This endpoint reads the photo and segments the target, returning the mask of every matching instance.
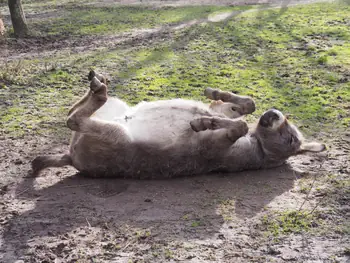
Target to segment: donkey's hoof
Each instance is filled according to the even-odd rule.
[[[216,89],[215,89],[209,87],[205,89],[204,94],[206,97],[212,100],[220,100],[220,90]]]
[[[195,119],[191,121],[190,120],[190,125],[193,131],[197,132],[201,131],[206,130],[206,129],[203,123],[201,118],[197,118],[199,119]]]
[[[88,80],[91,81],[93,81],[91,80],[95,77],[101,82],[107,85],[107,79],[104,75],[97,73],[93,70],[90,70],[89,74],[88,75]]]
[[[192,130],[196,131],[197,132],[206,130],[210,129],[211,130],[215,130],[220,128],[220,120],[210,117],[200,117],[202,118],[198,118],[191,121],[190,123]]]
[[[91,80],[90,84],[90,88],[93,93],[102,93],[106,92],[107,88],[105,84],[101,82],[100,81],[96,76]]]
[[[236,122],[235,120],[235,125],[239,131],[239,133],[242,135],[240,136],[245,135],[248,133],[249,129],[248,125],[245,121],[241,120],[237,120]]]
[[[89,74],[88,75],[88,79],[90,82],[93,78],[93,76],[94,78],[96,74],[94,70],[90,70]]]

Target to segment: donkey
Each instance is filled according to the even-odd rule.
[[[254,128],[249,130],[247,123],[238,117],[255,112],[255,104],[251,98],[209,88],[204,91],[205,95],[215,101],[209,105],[197,101],[181,99],[163,100],[148,102],[142,102],[132,108],[120,99],[107,97],[107,90],[106,79],[101,75],[89,72],[90,88],[80,101],[70,109],[66,125],[73,131],[70,147],[69,154],[57,155],[45,155],[36,157],[32,163],[33,176],[37,176],[42,170],[48,167],[61,167],[67,165],[73,166],[84,175],[96,177],[153,178],[168,178],[183,175],[192,175],[216,172],[229,172],[276,167],[282,165],[289,157],[307,152],[320,152],[325,150],[325,145],[317,142],[305,142],[301,133],[281,112],[275,109],[270,109],[263,114]]]

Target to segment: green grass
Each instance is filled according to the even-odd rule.
[[[18,67],[17,62],[0,65],[0,79],[4,80],[0,86],[0,96],[7,102],[0,116],[3,131],[14,136],[35,133],[62,133],[65,115],[69,106],[88,89],[87,74],[90,68],[108,74],[111,81],[109,87],[111,95],[117,95],[131,104],[144,100],[152,100],[178,97],[205,100],[202,95],[204,88],[210,86],[251,96],[256,100],[257,110],[250,119],[257,119],[263,111],[273,107],[291,115],[292,121],[298,124],[304,132],[311,133],[321,130],[348,129],[350,121],[350,33],[349,29],[350,17],[350,5],[323,3],[280,9],[263,10],[242,13],[226,21],[200,24],[160,37],[155,36],[151,41],[140,41],[130,44],[120,45],[113,49],[103,49],[91,52],[69,53],[57,53],[54,57],[23,60]],[[212,12],[227,10],[227,7],[193,7],[153,9],[137,7],[116,7],[113,11],[98,7],[91,15],[96,14],[96,21],[91,19],[86,9],[72,11],[87,14],[73,15],[77,20],[86,19],[80,25],[71,23],[69,19],[63,19],[58,23],[54,21],[60,28],[53,26],[51,31],[44,34],[62,34],[61,30],[82,36],[93,32],[94,35],[111,34],[136,28],[154,27],[163,24],[180,22],[195,18],[206,17]],[[120,11],[120,20],[110,21],[111,17]],[[124,24],[124,11],[130,22]],[[73,13],[67,12],[68,17]]]
[[[130,31],[138,29],[145,29],[181,23],[196,19],[205,19],[211,14],[215,12],[220,12],[238,10],[243,10],[251,8],[253,6],[237,7],[213,6],[195,6],[173,7],[166,6],[157,8],[155,7],[140,5],[125,6],[121,5],[105,6],[107,7],[91,5],[86,6],[79,4],[70,3],[57,10],[60,15],[54,18],[34,20],[31,29],[45,36],[64,37],[94,35],[107,35]]]
[[[276,238],[286,235],[292,234],[297,234],[309,232],[314,226],[320,225],[320,220],[316,216],[305,211],[285,211],[287,212],[282,212],[272,215],[273,214],[265,215],[262,219],[262,223],[263,229],[267,235],[272,236]]]

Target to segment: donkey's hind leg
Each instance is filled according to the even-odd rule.
[[[91,90],[88,90],[81,99],[74,104],[70,109],[68,112],[68,116],[72,114],[71,113],[79,107],[84,103],[86,102],[88,98],[91,94]],[[107,79],[101,74],[96,73],[95,71],[91,70],[89,73],[88,78],[90,82],[94,77],[95,77],[101,82],[107,85]]]
[[[221,101],[225,103],[232,103],[232,107],[236,108],[241,114],[242,115],[249,114],[255,111],[255,104],[252,98],[251,98],[247,96],[242,96],[234,94],[230,92],[220,91],[222,90],[217,89],[207,88],[204,93],[205,96],[210,99],[216,101]]]
[[[124,141],[126,142],[131,140],[130,136],[125,128],[121,125],[115,122],[104,121],[98,119],[90,118],[92,114],[100,108],[106,103],[107,99],[107,86],[99,81],[95,76],[91,81],[90,86],[90,92],[86,99],[86,102],[84,103],[69,115],[67,121],[67,126],[72,130],[80,133],[87,134],[98,137],[102,141],[114,143]]]

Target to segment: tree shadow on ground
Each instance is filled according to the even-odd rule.
[[[136,36],[119,39],[102,39],[100,43],[96,35],[88,36],[86,40],[78,39],[76,45],[89,45],[93,42],[97,41],[92,48],[105,47],[102,51],[87,52],[84,48],[85,54],[70,62],[65,67],[58,70],[40,70],[30,78],[27,73],[20,73],[27,80],[20,85],[8,84],[10,92],[4,94],[4,101],[12,102],[5,105],[5,114],[11,110],[19,108],[23,113],[25,107],[23,102],[32,97],[36,100],[52,100],[47,96],[41,94],[50,94],[53,86],[58,89],[62,88],[63,100],[57,103],[67,104],[64,93],[71,95],[72,91],[65,87],[82,85],[78,78],[67,79],[67,83],[51,77],[63,72],[74,76],[79,75],[83,77],[90,67],[103,68],[104,72],[112,75],[112,81],[109,87],[112,95],[123,93],[127,94],[127,101],[133,103],[150,98],[139,98],[138,90],[119,89],[119,88],[139,74],[141,70],[167,61],[169,55],[175,54],[184,58],[183,64],[196,66],[198,61],[190,55],[183,51],[194,41],[210,33],[219,46],[224,46],[228,34],[234,37],[234,44],[241,43],[252,37],[243,33],[233,25],[224,35],[219,29],[224,29],[232,18],[238,16],[247,10],[232,10],[221,22],[211,22],[206,13],[199,12],[199,18],[188,22],[191,12],[171,26],[162,26],[154,31],[144,33]],[[131,64],[127,57],[117,60],[106,65],[106,60],[112,61],[113,54],[127,54],[129,48],[139,49],[137,48],[150,48],[149,54],[143,58],[131,58]],[[75,44],[58,41],[54,38],[55,45],[39,43],[37,48],[34,43],[34,49],[38,48],[38,54],[47,49],[55,49],[55,52],[61,49],[70,48],[74,48]],[[180,88],[170,84],[169,91],[163,88],[155,95],[160,97],[169,96],[185,96],[198,89],[194,86],[183,94],[179,93]],[[39,131],[49,128],[55,133],[56,127],[62,125],[63,115],[60,108],[56,106],[58,119],[47,124],[43,122],[36,124]],[[256,19],[259,27],[278,18],[284,11],[290,2],[283,0],[281,12],[268,18]],[[238,49],[248,56],[254,55],[258,47],[254,43],[247,45],[240,45]],[[52,110],[41,109],[38,113],[34,107],[35,115],[41,116],[52,114]],[[187,79],[194,83],[193,76],[185,73],[180,75],[182,79]],[[203,77],[201,81],[208,82],[208,77]],[[22,97],[20,103],[15,100],[18,96]],[[130,13],[139,7],[130,7]],[[212,54],[215,60],[221,54]],[[263,13],[264,7],[262,6],[257,9]],[[179,81],[179,85],[185,85],[184,81]],[[32,89],[37,83],[40,88]],[[207,22],[207,26],[200,25]],[[179,38],[175,35],[180,32]],[[124,68],[123,62],[127,63]],[[9,115],[16,115],[14,112]],[[83,69],[87,71],[82,73]]]
[[[144,229],[153,228],[152,233],[158,235],[158,238],[168,238],[179,241],[186,241],[189,237],[204,240],[220,232],[223,224],[228,220],[233,224],[253,217],[258,213],[276,197],[288,191],[293,187],[295,176],[293,169],[288,164],[275,169],[242,172],[233,174],[217,174],[194,177],[187,177],[168,180],[134,180],[112,179],[93,179],[85,178],[80,175],[69,176],[51,185],[52,175],[45,178],[40,178],[40,184],[48,186],[37,190],[39,185],[35,178],[27,178],[15,189],[15,194],[19,200],[36,202],[34,207],[12,218],[5,227],[3,251],[16,251],[18,257],[23,256],[29,247],[32,239],[44,239],[52,235],[61,236],[80,228],[93,227],[102,228],[107,223],[112,226],[128,225],[132,227]],[[219,209],[229,209],[230,215],[225,214]],[[199,222],[194,229],[191,225],[193,221]]]

